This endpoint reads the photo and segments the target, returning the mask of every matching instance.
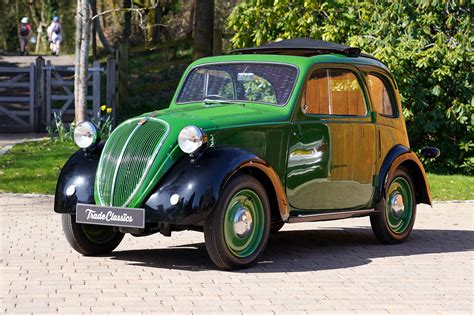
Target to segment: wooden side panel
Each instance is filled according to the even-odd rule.
[[[371,184],[373,174],[375,174],[375,166],[376,146],[374,142],[375,138],[375,125],[368,123],[349,123],[345,124],[330,124],[330,133],[332,146],[331,151],[331,155],[330,180],[345,180],[354,181],[363,184]]]

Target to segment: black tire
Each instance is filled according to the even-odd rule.
[[[407,168],[399,167],[394,173],[388,181],[387,187],[385,187],[385,197],[381,205],[376,214],[370,217],[371,226],[374,234],[379,241],[384,244],[398,244],[403,242],[408,238],[412,231],[416,216],[416,202],[413,182]],[[404,206],[399,218],[395,215],[396,211],[392,210],[391,201],[397,199],[398,195],[402,195],[402,202],[398,202]],[[410,198],[405,197],[410,195]]]
[[[212,261],[220,268],[226,270],[231,270],[244,268],[254,264],[264,251],[268,242],[271,224],[270,219],[270,207],[267,195],[262,185],[253,177],[246,175],[237,175],[228,182],[223,191],[214,211],[208,216],[204,223],[204,232],[206,249]],[[244,208],[245,216],[244,221],[238,221],[247,223],[247,215],[250,214],[251,221],[250,226],[245,224],[245,231],[240,236],[235,230],[234,225],[224,222],[231,216],[242,212]],[[254,197],[245,197],[245,202],[236,201],[243,192],[249,192]],[[235,242],[242,242],[244,245],[235,250]],[[233,206],[229,209],[229,207],[232,201]],[[229,235],[233,233],[231,241]],[[233,231],[230,227],[234,227]]]
[[[75,216],[68,214],[62,214],[62,224],[64,233],[68,242],[73,249],[82,254],[88,256],[106,254],[110,253],[119,245],[125,234],[113,230],[113,227],[105,226],[80,224],[75,222]]]
[[[273,234],[278,232],[282,229],[285,224],[285,222],[283,221],[278,221],[276,222],[272,222],[271,224],[270,233]]]

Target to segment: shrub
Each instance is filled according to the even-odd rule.
[[[412,146],[416,152],[426,145],[438,146],[442,153],[436,161],[426,161],[427,168],[433,171],[445,173],[450,172],[474,173],[474,133],[473,62],[472,46],[474,39],[470,26],[470,5],[468,1],[392,0],[368,1],[342,0],[327,1],[279,0],[245,0],[234,9],[228,20],[228,25],[235,33],[231,41],[236,48],[247,47],[281,39],[304,37],[339,42],[358,47],[383,61],[391,70],[399,85],[404,114]]]

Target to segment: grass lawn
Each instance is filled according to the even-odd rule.
[[[16,145],[5,155],[0,156],[0,192],[31,193],[54,194],[57,178],[62,167],[70,155],[78,149],[73,143],[67,144],[58,141],[46,140],[42,141],[28,142]]]
[[[428,174],[428,180],[431,188],[432,196],[434,200],[474,200],[474,176],[454,175],[444,175]]]
[[[46,141],[29,142],[16,145],[6,154],[0,157],[0,192],[33,193],[54,194],[55,187],[57,178],[61,168],[71,154],[78,149],[74,144],[66,144],[56,141],[44,140]],[[474,176],[452,175],[442,175],[428,174],[428,178],[434,200],[474,200]]]

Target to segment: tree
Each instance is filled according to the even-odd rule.
[[[409,1],[397,0],[364,1],[346,0],[325,1],[283,0],[277,1],[263,0],[245,0],[235,8],[228,20],[228,26],[236,32],[231,41],[236,48],[261,44],[269,41],[298,37],[306,37],[339,42],[358,47],[386,63],[391,70],[398,82],[412,147],[417,151],[428,144],[441,148],[442,155],[434,162],[426,161],[429,169],[441,172],[463,172],[469,174],[474,173],[474,137],[473,60],[472,45],[474,41],[470,21],[470,4],[466,1],[444,0],[440,1],[418,0]]]
[[[214,0],[196,0],[195,9],[195,18],[196,22],[194,34],[193,51],[193,58],[197,59],[202,57],[211,56],[213,52],[213,42],[214,20]]]
[[[87,103],[86,97],[87,93],[88,63],[88,58],[90,38],[90,31],[91,25],[90,21],[89,0],[77,0],[76,27],[75,76],[74,84],[75,100],[75,122],[77,124],[85,120],[86,115]]]

